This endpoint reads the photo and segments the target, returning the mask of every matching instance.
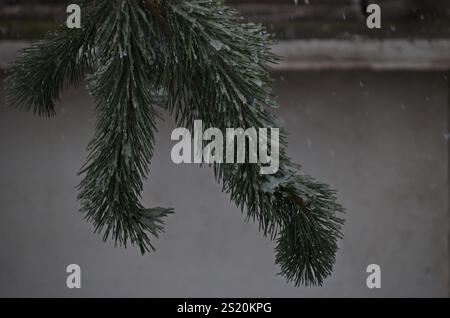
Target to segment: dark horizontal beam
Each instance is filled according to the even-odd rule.
[[[384,38],[450,38],[450,0],[430,1],[426,0],[299,0],[296,6],[293,0],[227,0],[226,2],[235,7],[249,20],[255,22],[261,22],[280,39],[314,39],[364,37],[377,39]],[[77,1],[69,0],[65,1],[45,0],[0,0],[0,39],[27,38],[39,38],[46,30],[54,28],[56,24],[64,21],[66,4]],[[379,3],[382,7],[383,28],[379,30],[368,30],[364,21],[363,3]]]
[[[364,18],[367,4],[372,3],[376,3],[381,6],[383,19],[394,20],[403,19],[401,20],[413,19],[424,15],[434,17],[443,16],[450,17],[450,0],[437,1],[413,0],[380,0],[376,1],[362,0],[330,1],[331,0],[313,1],[309,1],[299,0],[297,5],[292,1],[275,1],[269,0],[265,1],[261,0],[254,1],[228,0],[228,2],[237,8],[246,16],[254,19],[272,22],[291,21],[309,19],[333,19],[345,17],[347,19],[360,19]]]
[[[428,1],[430,0],[374,0],[298,0],[298,4],[295,4],[294,0],[227,0],[226,3],[236,7],[245,15],[251,17],[258,17],[265,20],[272,19],[276,21],[302,19],[308,18],[323,19],[341,17],[345,13],[348,18],[361,17],[364,13],[365,6],[369,3],[378,3],[382,8],[384,18],[406,18],[421,14],[450,16],[450,0]],[[0,0],[0,19],[9,18],[58,18],[65,12],[64,7],[68,4],[77,1],[69,0],[58,1],[54,0]]]

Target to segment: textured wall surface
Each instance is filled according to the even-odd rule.
[[[81,180],[77,173],[86,158],[85,148],[93,132],[94,122],[93,102],[83,88],[68,91],[62,98],[58,117],[52,120],[42,119],[15,110],[0,108],[0,296],[61,296],[65,297],[92,296],[179,296],[254,296],[269,297],[348,296],[448,296],[448,124],[447,83],[442,73],[348,72],[299,73],[277,73],[276,89],[282,108],[275,111],[289,134],[289,154],[303,165],[304,171],[332,185],[339,190],[339,199],[347,207],[345,237],[341,242],[335,271],[322,288],[295,288],[276,275],[278,269],[274,264],[273,245],[259,233],[256,224],[245,224],[239,210],[232,206],[213,179],[212,170],[192,165],[175,166],[170,160],[172,120],[168,118],[159,128],[157,150],[143,196],[145,205],[173,206],[177,212],[167,220],[166,232],[156,243],[157,253],[142,257],[136,249],[123,250],[102,242],[78,212],[76,184]],[[80,264],[82,271],[82,289],[67,290],[65,267],[72,263]],[[382,289],[367,290],[365,268],[373,262],[382,267]]]

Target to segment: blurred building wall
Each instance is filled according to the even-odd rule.
[[[0,296],[56,296],[71,297],[90,296],[243,297],[295,297],[318,296],[345,297],[350,296],[377,297],[448,296],[448,290],[448,92],[445,74],[437,72],[385,72],[352,71],[348,72],[292,72],[276,73],[276,91],[280,96],[279,122],[289,133],[289,154],[304,167],[304,171],[330,184],[338,190],[339,199],[346,208],[346,223],[334,273],[321,288],[295,288],[276,275],[278,269],[274,264],[273,245],[259,233],[256,224],[245,224],[241,213],[215,183],[211,169],[188,165],[176,166],[170,161],[172,119],[160,124],[156,152],[142,200],[148,206],[170,206],[176,208],[176,214],[168,218],[165,234],[155,241],[157,253],[141,256],[137,249],[120,249],[104,243],[77,211],[76,186],[80,180],[77,174],[86,157],[85,147],[92,136],[94,124],[94,103],[83,88],[68,91],[62,98],[56,119],[44,119],[0,106],[0,242]],[[73,262],[82,267],[82,289],[67,290],[65,267]],[[382,269],[382,289],[370,290],[365,286],[367,264],[378,263]]]

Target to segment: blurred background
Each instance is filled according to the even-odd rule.
[[[447,297],[449,293],[449,138],[450,1],[404,0],[228,0],[248,21],[263,22],[278,40],[273,50],[284,58],[273,70],[274,88],[281,106],[275,112],[279,119],[278,124],[289,132],[289,154],[303,166],[304,171],[337,188],[340,202],[347,208],[346,221],[334,273],[321,288],[295,288],[276,275],[278,269],[274,264],[273,245],[258,232],[257,225],[244,223],[242,215],[214,181],[212,171],[192,165],[176,166],[170,160],[172,119],[166,116],[159,126],[157,149],[143,195],[144,206],[173,206],[177,213],[168,219],[165,234],[155,242],[158,252],[142,257],[136,249],[120,249],[102,241],[78,212],[76,185],[80,182],[79,170],[86,158],[85,148],[92,136],[95,122],[93,101],[83,87],[70,89],[61,97],[56,118],[49,120],[4,107],[0,109],[0,296],[5,297],[114,297],[311,297]],[[0,0],[0,105],[4,105],[3,79],[9,62],[14,59],[18,51],[65,21],[65,7],[74,1]],[[82,270],[82,289],[69,291],[66,286],[66,265],[79,264]],[[371,3],[380,4],[382,11],[382,29],[367,29],[365,8]],[[381,266],[382,289],[368,289],[366,267],[374,263]]]

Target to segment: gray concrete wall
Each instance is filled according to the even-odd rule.
[[[347,221],[334,273],[321,288],[296,288],[285,283],[283,278],[275,276],[278,269],[274,266],[273,245],[259,234],[256,224],[244,224],[242,216],[215,183],[210,169],[193,166],[175,166],[170,159],[170,132],[175,127],[171,118],[161,123],[156,153],[143,196],[144,204],[151,206],[161,205],[176,207],[176,214],[168,219],[166,233],[156,242],[157,252],[143,257],[134,249],[123,250],[102,242],[77,212],[76,187],[80,180],[77,174],[86,157],[85,147],[93,133],[94,121],[93,102],[84,89],[69,90],[61,99],[59,115],[53,120],[42,119],[11,109],[0,108],[0,296],[61,296],[65,297],[94,296],[160,296],[175,297],[200,296],[269,297],[352,296],[373,297],[388,296],[448,296],[448,122],[447,83],[443,73],[411,72],[361,72],[306,72],[278,73],[276,88],[282,108],[276,111],[289,134],[289,154],[304,166],[304,171],[338,188],[340,200],[347,209]],[[69,291],[65,285],[67,264],[78,263],[82,269],[82,289]],[[367,290],[365,268],[373,262],[382,267],[382,289]]]

